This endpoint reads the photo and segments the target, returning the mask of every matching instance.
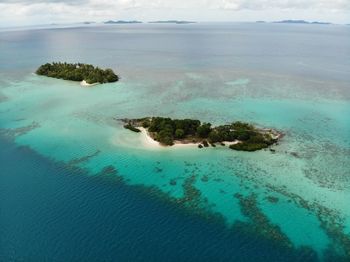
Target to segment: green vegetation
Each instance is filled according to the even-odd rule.
[[[198,127],[197,130],[197,135],[202,138],[207,138],[209,134],[211,131],[211,124],[209,123],[204,123]]]
[[[126,124],[125,126],[124,124],[124,128],[128,129],[134,132],[141,132],[141,130],[137,128],[130,124]]]
[[[235,144],[229,146],[230,149],[241,151],[251,151],[249,152],[260,150],[268,147],[268,144],[264,143],[257,143],[244,142]]]
[[[60,79],[76,81],[81,81],[85,80],[89,84],[98,83],[102,83],[115,82],[119,80],[119,77],[114,73],[112,69],[106,69],[104,70],[89,64],[75,63],[73,64],[57,62],[59,63],[52,62],[54,63],[47,63],[39,67],[36,72],[37,74]]]
[[[198,120],[186,119],[175,119],[160,117],[151,117],[139,119],[124,120],[128,124],[124,126],[131,130],[136,129],[139,131],[135,126],[140,126],[147,128],[152,138],[164,145],[173,145],[175,140],[180,140],[186,143],[200,143],[199,148],[206,147],[210,145],[215,146],[215,143],[219,143],[224,146],[223,142],[231,142],[236,141],[237,143],[230,145],[229,148],[242,151],[254,151],[269,147],[271,145],[277,142],[276,133],[277,132],[258,129],[251,124],[240,122],[235,122],[230,124],[213,127],[210,123],[202,123]]]
[[[173,145],[174,139],[182,139],[191,136],[196,136],[197,130],[200,126],[200,120],[193,120],[189,119],[179,120],[177,119],[173,120],[169,118],[155,117],[150,119],[149,118],[148,126],[148,131],[155,134],[154,138],[161,143],[165,145]],[[145,125],[145,119],[142,124]]]
[[[232,126],[235,131],[236,136],[238,140],[242,142],[228,146],[232,149],[242,151],[255,151],[266,148],[271,145],[278,141],[272,137],[271,134],[262,132],[258,130],[253,126],[246,123],[238,122],[236,122],[232,124]]]

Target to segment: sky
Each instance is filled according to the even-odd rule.
[[[57,23],[73,23],[87,21],[91,21],[100,22],[110,20],[139,20],[143,21],[166,20],[186,20],[204,22],[238,22],[262,20],[271,21],[290,19],[299,19],[311,21],[320,21],[344,24],[350,24],[350,0],[0,0],[0,27],[33,25]]]

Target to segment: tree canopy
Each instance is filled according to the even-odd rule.
[[[239,142],[230,146],[231,149],[245,151],[253,151],[266,148],[277,141],[270,133],[258,129],[250,124],[238,121],[230,124],[213,127],[210,123],[202,123],[198,120],[186,119],[175,119],[160,117],[151,117],[139,119],[129,120],[129,125],[143,126],[145,128],[151,133],[153,138],[162,144],[167,145],[173,145],[175,140],[183,140],[201,142],[207,141],[213,145],[213,143],[238,141]]]
[[[85,80],[89,84],[98,83],[102,83],[115,82],[119,80],[119,77],[114,73],[112,69],[101,69],[90,64],[74,63],[73,64],[69,63],[54,62],[52,63],[47,63],[39,67],[36,72],[37,74],[60,79],[76,81],[81,81]]]

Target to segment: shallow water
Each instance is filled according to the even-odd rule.
[[[350,256],[350,134],[350,75],[350,62],[343,58],[350,55],[349,27],[341,26],[275,25],[265,24],[196,24],[192,25],[124,25],[0,32],[0,98],[1,162],[4,167],[1,177],[3,188],[0,200],[4,208],[0,215],[1,241],[0,256],[7,260],[73,260],[78,258],[136,260],[149,256],[154,260],[173,261],[177,258],[204,260],[210,258],[225,260],[238,256],[242,261],[255,261],[257,254],[268,261],[279,261],[288,254],[292,261],[348,260]],[[218,124],[241,120],[280,130],[286,134],[273,153],[268,150],[253,153],[237,152],[221,147],[198,150],[189,148],[153,150],[142,147],[137,134],[125,130],[116,119],[151,116],[190,117]],[[36,76],[33,72],[41,63],[58,60],[71,62],[80,61],[112,68],[121,75],[121,82],[85,88],[76,83]],[[49,242],[43,250],[24,244],[35,239],[40,243]],[[134,243],[135,254],[124,253],[123,242]],[[126,234],[119,231],[121,223],[126,228],[141,228]],[[105,224],[108,234],[98,233],[98,239],[93,237]],[[166,251],[160,255],[155,248],[161,244]],[[64,221],[68,221],[77,230],[71,231]],[[66,212],[65,202],[71,210]],[[54,230],[48,230],[53,223]]]

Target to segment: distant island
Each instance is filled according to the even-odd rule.
[[[190,24],[197,23],[193,21],[189,21],[173,20],[167,20],[163,21],[151,21],[147,23],[158,23],[162,24],[166,23],[175,24]]]
[[[82,85],[92,85],[100,83],[104,83],[115,82],[119,80],[119,77],[114,73],[112,69],[101,69],[92,65],[88,64],[78,63],[68,63],[55,62],[42,65],[37,69],[36,74],[55,78],[74,81],[80,81]]]
[[[230,149],[242,151],[255,151],[263,149],[275,144],[282,135],[277,131],[270,129],[259,129],[250,124],[242,122],[236,122],[229,124],[217,126],[213,126],[209,123],[202,123],[198,120],[186,119],[175,119],[160,117],[144,117],[146,118],[134,119],[120,119],[125,123],[124,128],[128,129],[134,132],[147,132],[147,135],[162,145],[169,146],[176,144],[198,144],[199,148],[207,147],[210,145],[214,147],[218,144],[224,146],[228,144]]]
[[[310,22],[303,20],[283,20],[281,21],[276,21],[272,23],[279,23],[296,24],[313,24],[328,25],[332,23],[327,22],[317,22],[319,21]]]
[[[128,21],[120,20],[116,21],[110,20],[103,23],[106,24],[139,24],[144,22],[134,20],[132,21]]]

